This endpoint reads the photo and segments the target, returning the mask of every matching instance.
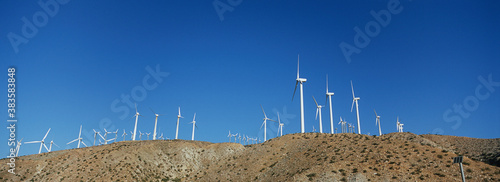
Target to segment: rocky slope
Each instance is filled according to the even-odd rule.
[[[451,158],[458,155],[436,140],[443,136],[420,136],[409,133],[391,133],[380,137],[352,134],[330,134],[306,133],[304,134],[291,134],[269,140],[264,143],[244,146],[234,143],[214,143],[181,140],[133,141],[118,142],[108,145],[52,152],[19,157],[17,161],[16,175],[9,174],[7,165],[0,166],[0,180],[5,181],[151,181],[461,181],[458,164],[452,164]],[[474,181],[500,181],[500,168],[464,157],[464,168],[467,179]],[[6,164],[8,159],[0,159],[1,163]]]

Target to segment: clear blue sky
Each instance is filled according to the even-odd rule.
[[[324,106],[326,77],[328,73],[330,90],[334,92],[333,105],[335,129],[341,116],[351,123],[356,123],[356,112],[350,112],[352,98],[349,80],[353,80],[356,96],[360,97],[359,106],[362,133],[373,135],[378,132],[373,109],[381,116],[383,134],[396,132],[396,117],[400,117],[406,131],[418,134],[436,133],[481,138],[498,138],[500,125],[500,87],[498,83],[485,87],[479,77],[500,83],[500,24],[500,3],[496,1],[400,1],[399,5],[389,0],[365,1],[244,1],[235,5],[222,0],[193,2],[177,1],[70,1],[56,9],[49,5],[49,14],[35,1],[7,1],[0,8],[0,56],[4,75],[10,65],[17,68],[17,95],[18,137],[27,141],[40,140],[48,129],[53,128],[45,141],[53,140],[61,147],[53,150],[74,148],[77,144],[65,145],[78,136],[79,125],[83,125],[85,143],[92,144],[92,129],[120,129],[119,134],[133,130],[133,108],[122,101],[122,96],[130,96],[131,103],[136,102],[143,117],[139,118],[138,131],[153,132],[154,117],[149,107],[161,114],[157,125],[166,137],[174,138],[177,107],[181,106],[182,114],[179,139],[191,139],[191,121],[195,111],[198,126],[195,139],[212,142],[226,142],[228,131],[263,138],[261,103],[270,118],[276,119],[276,112],[280,112],[285,123],[284,134],[300,132],[300,117],[298,96],[291,102],[296,77],[297,55],[300,54],[301,77],[309,79],[304,85],[306,131],[310,132],[319,125],[315,117],[314,95]],[[36,154],[39,144],[22,144],[20,155]],[[340,47],[342,41],[358,50],[348,60]],[[4,78],[2,113],[7,120],[7,75]],[[360,39],[357,46],[354,39],[358,37],[356,26],[365,34],[367,25],[370,42]],[[328,108],[323,108],[323,126],[325,132],[330,132]],[[7,155],[7,129],[0,130],[4,144],[0,145],[1,153]],[[147,67],[165,72],[160,83],[149,72]],[[277,123],[268,123],[268,138],[276,137]],[[391,19],[381,15],[384,26],[371,14],[372,10],[376,13],[390,12]],[[11,43],[13,34],[23,38],[26,42]],[[35,33],[26,26],[23,17],[37,29]],[[461,114],[453,105],[463,105]],[[213,2],[224,12],[218,14]],[[143,84],[144,78],[149,85],[147,89]]]

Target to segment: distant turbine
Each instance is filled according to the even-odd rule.
[[[193,124],[192,133],[192,140],[194,140],[195,130],[195,126],[197,129],[196,120],[195,122],[196,113],[194,113],[193,121],[189,123],[192,123]]]
[[[265,117],[263,118],[263,122],[261,126],[261,130],[263,125],[264,129],[264,141],[266,141],[267,137],[266,139],[267,129],[267,122],[268,120],[271,121],[277,122],[273,120],[269,118],[268,118],[261,104],[261,108]]]
[[[181,116],[180,106],[178,109],[177,123],[176,132],[175,139],[178,139],[178,135],[179,125],[179,119],[184,117]]]
[[[347,121],[342,120],[342,117],[340,117],[340,122],[337,124],[341,124],[341,133],[347,133],[346,122]]]
[[[297,87],[297,86],[300,82],[300,101],[301,125],[301,133],[305,133],[304,115],[304,110],[303,93],[303,83],[307,81],[308,80],[304,78],[300,78],[299,73],[299,55],[298,57],[298,61],[297,74],[296,83],[294,91],[292,98],[292,103]]]
[[[155,115],[155,123],[153,135],[153,140],[156,140],[157,132],[156,133],[157,127],[157,121],[159,116],[160,116],[162,115],[155,113],[150,107],[150,109]]]
[[[376,126],[378,123],[379,132],[379,136],[383,135],[382,134],[381,129],[380,116],[378,115],[377,114],[375,110],[374,108],[374,110],[376,117]]]
[[[327,79],[326,84],[326,95],[328,100],[329,98],[329,104],[330,118],[331,134],[334,134],[333,118],[332,105],[332,100],[331,98],[334,94],[334,92],[329,92],[328,87],[328,76],[327,74],[326,78],[327,76],[326,81]]]
[[[52,141],[54,140],[51,140],[50,145],[48,151],[49,152],[51,152],[51,149],[53,144],[57,146],[58,148],[59,146]]]
[[[278,121],[279,125],[278,130],[278,134],[282,134],[279,136],[282,136],[283,135],[282,130],[284,125],[285,124],[280,122],[279,112],[277,113],[278,117]]]
[[[22,139],[17,141],[16,150],[16,157],[18,157],[18,155],[20,148],[21,147],[23,138]]]
[[[355,94],[354,93],[352,81],[351,82],[351,87],[352,91],[353,99],[351,110],[352,113],[353,106],[355,102],[356,104],[357,118],[358,130],[358,134],[361,134],[360,123],[359,113],[358,104],[358,100],[360,100],[360,98],[359,97],[355,97]]]
[[[318,117],[318,112],[319,114],[319,125],[320,133],[323,133],[322,124],[322,115],[321,108],[323,107],[322,105],[318,105],[317,101],[315,99],[313,95],[313,98],[317,107],[316,114],[316,120]]]
[[[137,105],[135,103],[135,107],[136,113],[135,115],[136,119],[134,129],[133,135],[132,138],[133,136],[132,140],[135,141],[137,129],[138,117],[143,115],[140,115],[137,109]]]
[[[142,135],[145,133],[143,133],[139,130],[140,135],[139,136],[139,140],[142,140]]]
[[[123,139],[124,142],[125,140],[125,138],[127,134],[125,131],[125,129],[123,129],[123,135],[122,133]]]
[[[44,143],[44,140],[47,136],[51,129],[50,127],[46,134],[41,141],[37,141],[25,142],[25,144],[34,143],[40,143],[39,154],[41,153],[42,147],[43,145],[47,150],[48,152],[48,149]]]
[[[149,137],[151,133],[146,133],[147,137],[147,140],[149,140]]]
[[[229,142],[231,142],[231,138],[232,136],[230,131],[229,129],[229,133],[227,137],[229,138]]]
[[[313,133],[317,131],[316,130],[314,126],[315,125],[312,126],[313,130],[312,131]]]
[[[94,133],[94,141],[93,146],[95,146],[96,140],[96,136],[100,133],[97,131],[94,130],[96,129],[93,129]]]
[[[87,146],[82,140],[84,139],[82,138],[81,137],[82,124],[80,127],[79,136],[78,138],[74,140],[67,143],[68,146],[69,144],[74,142],[77,141],[78,141],[77,149],[78,148],[80,147],[80,143],[81,143],[87,147]]]
[[[115,135],[114,142],[116,142],[117,138],[118,129],[114,132],[112,132],[116,134]]]

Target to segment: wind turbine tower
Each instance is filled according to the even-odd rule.
[[[267,120],[272,121],[274,121],[275,123],[275,121],[267,117],[267,116],[261,104],[261,108],[263,112],[265,117],[263,118],[263,122],[261,126],[261,128],[264,127],[264,141],[266,141],[267,137],[266,139],[267,129]]]
[[[160,115],[160,114],[155,113],[151,108],[150,109],[155,115],[155,123],[153,135],[153,140],[156,140],[157,132],[156,133],[157,127],[157,120]]]
[[[359,97],[355,97],[355,94],[354,93],[352,81],[351,82],[351,86],[353,98],[353,100],[351,108],[351,113],[353,108],[354,103],[356,103],[357,119],[358,130],[358,134],[361,134],[360,124],[359,111],[358,104],[358,100],[360,100],[360,98]]]
[[[139,114],[137,110],[137,106],[135,103],[135,108],[136,112],[135,116],[136,118],[135,123],[134,130],[132,138],[133,141],[135,141],[137,129],[138,117],[141,116],[143,116]]]
[[[318,105],[317,101],[315,99],[313,95],[313,98],[317,107],[316,114],[316,120],[318,117],[318,112],[319,114],[319,127],[320,133],[323,133],[322,122],[322,115],[321,108],[323,107],[322,105]]]
[[[180,106],[178,109],[177,121],[176,132],[175,139],[178,139],[178,135],[179,123],[180,118],[184,118],[181,116]]]
[[[328,87],[328,76],[327,74],[326,83],[326,94],[328,101],[329,99],[329,104],[330,118],[331,134],[334,134],[333,117],[332,106],[332,102],[331,98],[334,94],[334,92],[329,92]]]
[[[375,110],[374,108],[374,110],[376,117],[376,126],[378,123],[379,132],[379,136],[383,135],[382,134],[381,129],[380,119],[380,116],[378,115],[377,114]]]
[[[292,98],[292,103],[296,90],[297,86],[300,82],[300,104],[301,126],[301,133],[305,133],[304,115],[304,110],[303,93],[303,83],[307,81],[308,80],[304,78],[300,78],[299,73],[299,54],[298,56],[298,61],[297,74],[296,83],[294,91]]]
[[[195,120],[196,114],[195,112],[193,119],[193,121],[191,122],[189,122],[193,124],[192,133],[192,140],[194,140],[195,128],[196,127],[197,129],[196,121]]]

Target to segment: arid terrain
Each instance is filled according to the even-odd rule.
[[[500,181],[500,167],[498,167],[498,158],[500,151],[500,139],[475,139],[463,137],[432,135],[417,135],[410,133],[391,133],[379,137],[354,134],[330,134],[307,133],[303,134],[291,134],[269,140],[265,143],[244,146],[236,143],[215,143],[179,140],[131,141],[118,142],[107,145],[59,151],[19,157],[16,163],[16,176],[8,173],[7,159],[1,159],[0,181],[461,181],[459,165],[452,163],[452,158],[462,153],[465,157],[463,165],[467,181]]]

